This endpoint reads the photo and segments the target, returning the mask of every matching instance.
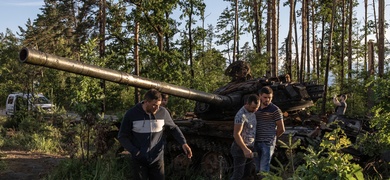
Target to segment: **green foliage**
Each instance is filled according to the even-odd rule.
[[[134,30],[135,22],[140,22],[139,45],[140,66],[141,76],[156,80],[207,92],[212,92],[228,82],[229,78],[222,74],[231,59],[234,21],[234,1],[227,7],[218,20],[216,27],[216,36],[212,24],[207,30],[195,24],[190,30],[186,20],[184,29],[180,29],[180,23],[170,15],[177,8],[181,8],[184,19],[192,15],[192,25],[199,18],[205,20],[204,10],[206,3],[200,0],[184,1],[175,0],[167,1],[111,1],[106,4],[107,10],[104,59],[100,57],[98,40],[102,40],[98,31],[99,20],[98,1],[87,1],[75,3],[64,1],[46,1],[37,19],[27,21],[25,30],[21,28],[20,39],[8,31],[0,36],[0,99],[4,99],[11,91],[41,91],[57,104],[69,110],[74,110],[82,116],[82,121],[62,119],[60,114],[51,116],[48,121],[38,112],[21,112],[6,121],[1,131],[1,146],[54,152],[67,152],[73,157],[88,158],[103,147],[99,142],[105,142],[104,133],[110,130],[102,119],[97,117],[104,99],[108,110],[120,118],[126,109],[134,105],[134,88],[107,82],[104,95],[100,80],[51,69],[21,64],[16,61],[21,45],[35,48],[43,52],[65,57],[79,61],[129,73],[135,73],[134,46]],[[375,87],[375,97],[377,105],[373,110],[374,117],[371,126],[379,133],[367,134],[360,139],[364,150],[368,155],[377,155],[389,149],[389,82],[372,82]],[[299,173],[306,179],[317,172],[323,176],[328,169],[324,166],[346,165],[344,169],[339,167],[339,174],[330,177],[336,178],[347,177],[352,173],[347,168],[358,170],[354,165],[348,163],[349,157],[335,153],[347,145],[329,140],[323,143],[321,152],[308,148],[307,163]],[[70,179],[123,179],[122,170],[108,159],[101,158],[91,163],[83,161],[68,162],[55,179],[66,177]],[[338,83],[330,93],[339,94],[351,90],[349,95],[347,115],[367,115],[366,101],[368,97],[363,86],[366,82],[361,80],[364,76],[357,73],[341,87]],[[265,56],[265,28],[260,28],[261,45],[252,42],[254,46],[262,46],[262,52],[256,53],[251,49],[249,42],[245,43],[237,57],[250,63],[254,77],[262,77],[267,70],[269,57]],[[239,31],[254,32],[253,3],[249,1],[239,1],[240,16]],[[172,97],[168,106],[174,116],[179,118],[194,107],[194,101],[176,97]],[[337,13],[333,47],[326,47],[329,34],[326,26],[324,30],[324,48],[340,49],[340,43],[349,36],[342,37],[340,21],[342,13]],[[318,13],[313,18],[323,18],[324,25],[329,21],[332,1],[327,0],[317,5]],[[340,82],[344,77],[339,76],[342,55],[336,50],[330,63],[332,72],[336,75],[336,83]],[[297,144],[289,142],[286,146],[291,165],[280,167],[279,173],[290,170],[296,162],[296,155],[291,155]],[[264,27],[266,21],[263,21],[267,6],[261,4],[259,27]],[[323,81],[323,73],[325,65],[324,59],[321,63],[319,82]],[[189,47],[188,32],[193,32],[192,47]],[[189,65],[189,51],[193,52],[193,64]],[[333,104],[327,102],[326,110],[333,111]],[[207,37],[207,48],[203,46]],[[188,11],[195,6],[195,11]],[[374,23],[369,20],[369,27]],[[196,75],[192,78],[191,71]],[[301,12],[296,12],[299,17]],[[360,49],[357,44],[355,49]],[[217,45],[223,45],[216,49]]]
[[[15,122],[20,122],[15,125],[17,128],[14,127],[5,129],[7,138],[2,144],[2,147],[7,148],[16,149],[37,151],[49,153],[63,153],[60,140],[62,137],[59,129],[44,121],[38,119],[30,113],[25,116],[15,116],[9,119]],[[19,120],[16,118],[23,118]]]
[[[321,142],[319,151],[315,151],[313,147],[309,147],[305,148],[307,152],[304,157],[305,161],[305,164],[298,167],[294,176],[295,178],[302,179],[311,179],[314,177],[317,179],[364,179],[363,174],[363,169],[357,164],[351,163],[352,157],[350,154],[345,154],[340,150],[347,148],[351,145],[350,141],[346,136],[343,130],[339,127],[331,132],[325,134],[322,142]]]
[[[293,175],[296,171],[295,170],[295,166],[300,163],[301,163],[302,159],[302,154],[299,150],[301,143],[301,139],[294,139],[293,137],[294,133],[290,133],[288,138],[288,142],[283,142],[282,140],[278,140],[278,144],[279,144],[278,148],[283,148],[278,150],[278,152],[283,151],[286,156],[288,160],[287,162],[281,162],[276,156],[274,159],[276,163],[277,167],[272,162],[271,167],[272,171],[268,173],[266,173],[262,172],[261,174],[264,178],[265,179],[287,179]]]
[[[294,155],[295,151],[299,146],[301,143],[301,139],[299,139],[292,143],[293,135],[291,132],[289,135],[289,139],[288,144],[287,144],[280,140],[278,141],[281,145],[280,144],[280,148],[285,148],[286,150],[286,154],[292,167],[293,171],[295,171],[294,166]]]
[[[51,173],[43,179],[49,180],[64,179],[88,179],[107,180],[114,179],[119,180],[132,179],[132,169],[130,165],[130,161],[128,158],[124,159],[119,159],[103,157],[99,157],[99,158],[91,160],[87,162],[79,159],[70,159],[62,161],[58,167]]]
[[[191,85],[194,89],[207,92],[213,92],[221,86],[225,85],[229,81],[228,77],[223,75],[227,65],[226,66],[225,60],[222,55],[218,50],[214,49],[210,49],[196,55],[195,58],[196,63],[194,65],[194,70],[197,74]]]
[[[29,146],[28,145],[32,146],[29,144],[32,140],[31,136],[21,131],[20,132],[16,131],[13,129],[9,129],[6,137],[8,137],[4,142],[2,145],[3,148],[7,149],[26,150],[28,150]]]
[[[81,76],[78,84],[78,88],[76,92],[76,97],[71,101],[75,106],[76,111],[81,115],[85,115],[87,113],[97,114],[99,111],[104,98],[103,91],[101,87],[101,80],[84,76]],[[84,46],[82,46],[82,51],[81,58],[91,64],[99,66],[104,66],[105,62],[104,59],[99,58],[94,50],[97,45],[97,39],[92,39]]]
[[[5,101],[4,101],[7,97],[9,93],[17,91],[23,91],[28,82],[26,81],[27,77],[27,70],[25,66],[20,66],[20,63],[18,61],[18,55],[17,53],[20,49],[20,41],[11,31],[7,30],[6,34],[0,33],[0,83],[0,98],[2,101],[0,107],[4,107]]]
[[[28,148],[34,151],[38,151],[48,153],[62,153],[63,151],[62,147],[61,146],[61,142],[57,139],[62,136],[57,136],[60,135],[55,133],[57,132],[58,133],[59,130],[49,126],[48,129],[45,130],[51,132],[47,135],[35,134],[37,133],[32,134],[32,140],[29,144]],[[50,130],[52,129],[53,131]]]
[[[247,61],[250,63],[251,67],[252,76],[256,78],[263,77],[264,77],[268,68],[266,64],[267,60],[267,59],[264,55],[258,54],[253,51],[248,52],[245,57],[242,57]]]
[[[23,116],[20,123],[19,124],[18,129],[26,133],[41,132],[45,130],[45,124],[38,120],[32,115],[34,114],[28,114],[27,116]]]
[[[7,164],[3,159],[2,157],[4,156],[0,151],[0,172],[8,168]]]
[[[62,161],[59,166],[54,169],[50,174],[42,179],[48,180],[65,179],[87,179],[110,180],[112,179],[119,180],[133,179],[133,172],[131,164],[132,159],[128,156],[124,156],[119,158],[114,158],[106,156],[99,156],[98,158],[89,160],[90,161],[84,161],[80,159],[67,159]],[[184,178],[190,180],[218,179],[220,178],[207,178],[199,174],[199,171],[191,168],[183,174],[179,172],[172,172],[172,166],[166,166],[166,178],[172,180],[180,180]]]
[[[376,132],[364,134],[359,140],[359,144],[362,148],[363,146],[363,151],[364,153],[369,155],[370,156],[380,156],[381,154],[390,150],[390,139],[389,135],[390,129],[390,112],[381,112],[385,109],[379,108],[374,111],[374,117],[371,119],[370,124],[373,129],[376,129]]]
[[[3,127],[6,128],[12,128],[14,129],[18,128],[18,127],[20,123],[20,118],[15,118],[15,116],[11,117],[10,115],[9,118],[8,116],[3,124]]]
[[[380,177],[389,176],[388,169],[390,165],[381,159],[382,155],[390,151],[390,97],[390,93],[388,90],[390,86],[390,80],[383,78],[379,78],[369,82],[366,87],[371,87],[372,91],[371,100],[375,102],[375,105],[372,109],[372,119],[370,119],[369,124],[372,131],[368,132],[361,136],[357,139],[358,145],[362,150],[366,154],[373,159],[367,167],[367,171],[372,172]]]

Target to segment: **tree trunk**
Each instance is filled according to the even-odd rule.
[[[237,16],[236,19],[236,31],[237,31],[236,35],[237,41],[236,39],[237,43],[236,52],[237,52],[236,59],[238,62],[240,55],[240,40],[239,42],[240,38],[240,26],[239,21],[240,23],[239,18],[239,0],[236,0],[236,13],[237,11],[236,16]]]
[[[99,25],[100,25],[99,29],[100,33],[99,50],[99,55],[102,60],[105,56],[105,35],[106,17],[106,0],[100,0],[99,3],[99,16],[100,21]],[[103,97],[105,97],[106,91],[106,85],[105,80],[100,80],[100,85],[103,91]],[[103,98],[101,104],[101,113],[104,114],[106,110],[105,106],[106,102],[105,103],[105,98]]]
[[[371,39],[368,43],[369,46],[368,51],[368,72],[369,76],[373,76],[375,73],[375,50],[374,45],[375,47],[375,42],[372,40]]]
[[[318,82],[320,79],[320,54],[321,50],[320,47],[317,47],[316,50],[317,51],[316,54],[316,59],[317,67],[316,71]]]
[[[348,40],[348,79],[351,79],[352,77],[352,53],[353,49],[352,44],[352,38],[353,18],[353,2],[355,2],[351,0],[349,6],[349,30],[348,35],[349,33]],[[357,66],[356,68],[358,68]]]
[[[328,45],[328,55],[326,63],[325,77],[324,88],[325,89],[323,97],[322,106],[322,114],[325,114],[326,110],[326,102],[327,96],[328,82],[329,70],[329,66],[332,54],[333,32],[334,23],[334,19],[336,11],[336,4],[337,0],[333,0],[332,12],[331,16],[330,33]]]
[[[238,55],[238,32],[239,34],[238,29],[239,29],[238,26],[239,26],[238,21],[238,0],[235,0],[235,15],[234,32],[234,37],[233,54],[233,61],[234,63],[237,59]]]
[[[166,33],[165,34],[165,42],[164,40],[165,44],[165,49],[166,51],[170,51],[170,43],[169,38],[170,34]],[[169,17],[169,12],[165,12],[165,17],[168,21]]]
[[[287,72],[290,76],[291,80],[293,78],[292,75],[292,39],[292,33],[294,21],[295,11],[294,6],[295,2],[294,1],[296,0],[289,0],[290,4],[290,12],[289,25],[289,29],[287,39],[286,48],[287,48],[286,52],[287,68],[286,67]]]
[[[311,13],[312,23],[312,47],[313,53],[312,51],[313,63],[313,73],[315,73],[317,72],[316,65],[317,65],[319,60],[318,59],[316,55],[317,48],[316,41],[317,41],[316,34],[316,19],[315,14],[316,9],[315,7],[315,3],[314,1],[310,1],[312,2],[312,9]],[[317,79],[319,79],[319,76],[317,76]]]
[[[257,54],[260,54],[261,52],[261,39],[260,34],[261,36],[261,30],[260,28],[261,24],[259,22],[259,11],[258,0],[254,0],[254,8],[253,6],[255,25],[255,36],[256,40],[255,38],[256,43],[255,48]]]
[[[295,12],[293,17],[294,19],[294,25],[295,41],[295,56],[296,72],[296,76],[298,82],[300,79],[300,69],[299,56],[298,39],[298,32],[296,17],[296,15]],[[297,1],[295,1],[294,4],[294,9],[296,9],[296,5]]]
[[[374,51],[375,53],[374,47],[374,43],[371,39],[368,43],[368,72],[367,72],[369,77],[371,77],[374,75],[375,67],[374,60],[375,62],[375,58]],[[372,89],[373,85],[371,84],[367,89],[367,97],[374,97],[374,93]],[[367,103],[368,109],[370,109],[374,106],[374,102],[373,98],[367,98]]]
[[[367,72],[367,52],[368,48],[367,50],[368,43],[367,38],[368,30],[367,25],[368,27],[367,14],[368,4],[368,0],[364,0],[364,6],[365,10],[364,12],[365,16],[364,25],[365,29],[364,27],[364,37],[365,41],[364,39],[365,44],[364,49],[364,72]],[[365,77],[366,79],[366,76]]]
[[[193,52],[192,35],[192,24],[193,18],[192,20],[193,10],[193,4],[194,3],[190,2],[190,12],[188,16],[189,20],[188,25],[189,43],[189,51],[190,67],[191,68],[190,71],[192,79],[192,82],[195,77],[194,73],[193,60]]]
[[[134,74],[138,76],[140,75],[140,67],[139,48],[138,43],[139,45],[139,27],[140,23],[139,23],[137,18],[135,18],[134,37],[134,54],[135,66],[135,70]],[[135,97],[134,102],[135,104],[141,101],[141,96],[139,88],[135,88]],[[136,10],[137,12],[139,11],[137,10]]]
[[[267,0],[267,16],[266,35],[267,33],[266,37],[267,45],[266,50],[268,58],[268,67],[269,67],[266,72],[266,76],[269,77],[271,77],[272,64],[271,49],[271,39],[272,33],[271,35],[272,18],[271,19],[272,13],[272,0]]]
[[[322,26],[321,30],[322,28],[321,39],[321,47],[320,51],[321,55],[320,58],[322,62],[325,58],[324,57],[324,51],[325,53],[324,47],[325,39],[324,41],[325,37],[325,30],[324,32],[326,21],[326,17],[324,16],[322,16]],[[319,73],[322,74],[323,74],[323,72]]]
[[[378,35],[379,37],[378,33],[379,35],[378,30],[378,26],[376,25],[378,21],[377,22],[376,10],[375,1],[377,0],[372,0],[373,11],[374,15],[375,32],[376,36],[376,42],[379,42],[379,38]]]
[[[308,80],[309,78],[311,69],[310,66],[311,59],[310,58],[310,22],[310,16],[309,18],[310,10],[309,5],[311,2],[311,0],[307,0],[305,11],[306,11],[306,20],[307,37],[306,39],[307,45],[306,52],[307,58],[306,62],[307,62],[306,68],[307,66],[306,73],[306,79]]]
[[[304,66],[305,68],[304,64],[306,61],[306,43],[307,34],[306,36],[307,30],[307,17],[306,19],[307,13],[306,9],[307,5],[307,0],[302,0],[302,37],[301,54],[301,62],[300,75],[299,82],[302,83],[304,82]]]
[[[383,28],[385,27],[384,24],[385,18],[384,20],[385,8],[385,4],[384,0],[379,0],[379,23],[378,21],[379,28],[379,32],[378,51],[378,73],[379,77],[383,77],[384,73],[384,60],[385,56],[384,47],[384,38],[385,40],[384,33],[385,29]]]
[[[150,25],[154,30],[157,37],[157,46],[160,52],[164,51],[164,31],[160,24],[156,24],[152,19],[150,16],[158,16],[156,10],[154,10],[154,14],[150,15],[149,12],[149,11],[144,10],[144,15],[146,19]],[[159,59],[157,60],[158,64],[162,63],[163,60],[161,59]],[[163,17],[161,18],[166,18],[164,17]]]
[[[272,75],[273,77],[277,77],[278,75],[278,19],[278,15],[277,11],[279,6],[278,7],[279,1],[277,0],[273,0],[272,5],[273,3],[272,12],[272,63],[273,68],[272,71]]]
[[[157,33],[157,44],[159,51],[162,51],[160,52],[164,51],[164,37],[163,33],[164,34],[161,29],[161,27],[157,28],[160,29]],[[162,59],[158,60],[159,64],[163,61],[161,60]]]
[[[261,33],[262,31],[263,17],[262,13],[257,14],[259,15],[259,33],[260,43],[259,48],[261,53],[262,48],[263,50],[264,45],[264,41],[262,40],[263,34]],[[261,6],[262,8],[263,0],[260,0],[258,6],[260,11]]]
[[[344,65],[345,47],[345,26],[346,28],[345,23],[345,0],[342,0],[342,23],[341,21],[342,28],[341,43],[341,47],[340,64],[340,68],[341,66],[340,72],[340,76],[338,77],[340,82],[340,86],[343,87],[344,75]]]

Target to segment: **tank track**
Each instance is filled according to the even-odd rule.
[[[212,138],[213,137],[199,136],[195,137],[194,135],[188,136],[187,134],[186,139],[187,137],[187,142],[192,149],[196,151],[210,152],[210,151],[214,152],[218,152],[224,155],[230,155],[230,146],[232,142],[232,139],[223,139],[218,137]],[[168,141],[167,146],[167,150],[173,152],[182,151],[182,149],[180,145],[174,141]]]

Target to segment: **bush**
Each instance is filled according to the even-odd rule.
[[[295,177],[301,179],[312,179],[314,176],[317,179],[364,179],[363,174],[363,169],[357,164],[351,163],[352,155],[343,153],[342,149],[350,147],[351,143],[342,129],[339,126],[338,128],[329,133],[326,133],[320,145],[320,148],[318,152],[311,147],[306,148],[307,152],[304,158],[305,160],[305,164],[299,166],[294,176]]]
[[[132,179],[132,173],[130,165],[130,160],[128,159],[121,160],[114,158],[108,158],[103,156],[95,159],[91,159],[90,161],[84,161],[80,159],[70,159],[62,161],[58,167],[51,173],[47,177],[43,178],[47,180],[68,179],[88,179],[105,180],[109,180],[113,179],[118,180]]]
[[[373,118],[369,121],[370,128],[371,132],[368,132],[357,139],[358,145],[365,155],[366,154],[368,156],[365,169],[367,174],[374,177],[382,179],[386,177],[389,178],[390,174],[388,170],[390,167],[389,160],[386,161],[383,155],[390,151],[390,91],[387,89],[390,85],[390,80],[383,78],[379,78],[374,80],[367,84],[367,88],[368,87],[372,88],[373,96],[371,96],[371,100],[375,101],[375,105],[371,110]],[[388,74],[383,77],[389,77],[389,74]]]

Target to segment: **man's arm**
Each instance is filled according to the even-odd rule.
[[[279,137],[285,132],[285,128],[284,124],[283,119],[276,121],[277,129],[277,137]]]
[[[252,157],[252,152],[245,144],[240,134],[241,134],[243,128],[243,124],[234,124],[234,129],[233,136],[236,143],[242,150],[243,151],[246,158],[252,158],[253,156]]]
[[[137,155],[139,150],[139,149],[134,146],[130,140],[130,138],[132,134],[132,122],[130,122],[129,115],[130,114],[126,113],[122,121],[119,132],[118,133],[118,139],[120,143],[126,150],[135,155]]]
[[[176,141],[180,143],[182,146],[183,150],[189,159],[190,158],[192,157],[192,151],[188,144],[187,143],[185,138],[182,132],[178,126],[174,123],[171,117],[169,112],[163,107],[161,107],[162,109],[160,110],[165,111],[165,113],[164,117],[165,125],[169,130],[172,134]]]
[[[188,158],[191,158],[192,156],[192,151],[188,144],[183,144],[182,147],[184,151]]]
[[[274,117],[276,124],[277,128],[277,132],[276,132],[277,137],[279,137],[285,132],[285,128],[283,119],[283,115],[282,111],[278,108],[278,110],[274,112]]]

